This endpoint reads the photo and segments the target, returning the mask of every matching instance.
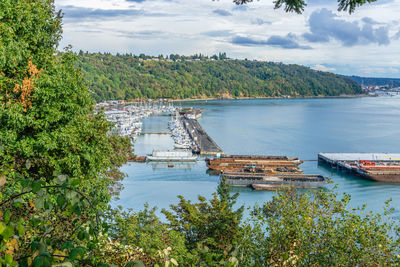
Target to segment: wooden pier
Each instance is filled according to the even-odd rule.
[[[203,129],[199,123],[196,119],[190,119],[183,117],[182,116],[183,124],[192,140],[195,142],[199,150],[201,156],[202,155],[213,155],[222,154],[223,152],[222,150],[215,142]]]

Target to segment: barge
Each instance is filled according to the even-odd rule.
[[[205,159],[208,168],[213,170],[217,170],[223,172],[227,170],[242,169],[250,168],[267,170],[268,169],[273,170],[279,168],[297,169],[299,165],[303,163],[302,161],[297,158],[290,158],[283,156],[262,156],[240,155],[223,155],[220,157],[216,157],[212,159],[208,158]]]
[[[355,175],[368,180],[382,182],[400,183],[400,154],[380,153],[318,153],[318,161],[325,163],[332,167],[340,170],[349,172]]]
[[[284,156],[270,156],[248,155],[219,155],[212,159],[205,159],[208,169],[214,172],[221,173],[221,180],[232,186],[251,186],[256,190],[273,190],[282,187],[313,188],[325,186],[326,181],[324,177],[319,175],[304,175],[301,169],[297,167],[304,162],[296,158],[291,158]]]
[[[319,175],[290,175],[272,176],[258,175],[236,174],[233,173],[229,174],[222,174],[221,179],[231,186],[242,186],[246,187],[251,186],[254,184],[258,185],[262,185],[281,186],[279,185],[288,186],[293,186],[297,188],[315,188],[322,187],[326,184],[326,180],[323,176]]]
[[[252,160],[256,159],[265,160],[289,160],[291,159],[286,156],[274,156],[256,155],[236,155],[224,154],[217,157],[220,159],[243,159]]]
[[[222,173],[240,173],[259,174],[302,174],[303,172],[301,169],[288,167],[276,167],[247,166],[241,167],[233,166],[221,167],[217,168],[210,168],[208,169],[214,173],[214,174],[218,175]]]

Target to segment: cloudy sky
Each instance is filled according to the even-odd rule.
[[[199,53],[210,55],[225,51],[230,58],[244,58],[306,65],[316,69],[343,74],[377,77],[400,77],[400,0],[379,0],[375,3],[363,6],[352,15],[337,12],[337,2],[333,0],[307,0],[308,5],[302,15],[286,13],[282,10],[274,10],[272,0],[259,0],[244,6],[237,6],[229,0],[56,0],[56,7],[63,10],[64,37],[61,43],[61,47],[71,44],[75,50],[94,52],[128,53],[156,55],[179,54],[188,55]]]

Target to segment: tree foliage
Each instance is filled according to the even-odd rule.
[[[243,233],[241,225],[241,221],[243,214],[243,206],[236,210],[233,207],[239,194],[230,196],[230,191],[228,185],[221,183],[218,188],[217,193],[213,193],[213,198],[208,202],[204,197],[198,196],[199,203],[193,203],[180,196],[179,197],[180,201],[178,205],[171,205],[172,211],[162,210],[169,222],[169,227],[175,231],[182,233],[185,238],[187,250],[191,252],[193,258],[187,258],[185,261],[197,266],[202,265],[212,266],[216,263],[222,263],[233,266],[237,261],[235,256],[239,253],[242,246],[241,242]]]
[[[277,193],[271,201],[253,211],[253,243],[257,244],[253,253],[255,261],[262,265],[319,266],[393,266],[399,264],[399,225],[391,218],[393,210],[389,208],[389,202],[386,203],[384,214],[375,214],[365,210],[366,206],[354,209],[349,206],[351,197],[346,194],[341,198],[334,192],[317,191],[310,193],[299,193],[291,189]]]
[[[313,70],[307,67],[296,65],[287,65],[279,63],[243,60],[230,60],[221,55],[215,60],[203,56],[185,57],[177,55],[172,55],[167,59],[128,55],[116,55],[96,53],[92,54],[80,52],[80,63],[84,77],[89,81],[93,96],[98,101],[113,99],[123,99],[127,100],[145,98],[172,98],[176,99],[224,97],[228,98],[243,97],[278,97],[286,95],[295,97],[304,96],[338,96],[342,94],[358,94],[362,93],[359,85],[350,79],[330,73]]]
[[[70,52],[64,53],[62,57],[55,57],[57,45],[61,35],[61,17],[55,10],[53,2],[49,0],[31,1],[20,0],[16,1],[2,0],[0,4],[0,93],[0,264],[21,265],[49,266],[60,261],[96,261],[90,252],[96,245],[98,235],[102,230],[101,215],[111,197],[111,188],[122,176],[118,169],[125,161],[130,152],[129,140],[107,134],[111,126],[101,113],[94,113],[94,102],[80,73],[75,67],[76,56]]]
[[[304,10],[307,4],[306,1],[302,0],[274,0],[275,9],[279,9],[279,8],[283,7],[286,12],[294,12],[298,14],[301,14]],[[367,3],[370,3],[378,1],[376,0],[338,0],[338,11],[348,11],[350,14],[354,12],[356,8],[357,8]],[[246,4],[254,1],[252,0],[233,0],[234,3],[238,5]]]
[[[163,223],[155,216],[154,211],[147,208],[143,212],[132,213],[127,217],[119,217],[115,233],[121,234],[117,240],[125,245],[140,245],[148,255],[153,255],[151,263],[167,261],[173,259],[186,266],[390,266],[396,266],[400,264],[399,224],[392,216],[393,209],[389,208],[389,200],[385,206],[385,212],[381,214],[366,211],[366,207],[350,208],[350,196],[345,194],[341,197],[334,191],[321,190],[304,192],[298,192],[293,189],[287,189],[277,192],[271,201],[250,209],[250,219],[242,220],[243,207],[235,208],[237,194],[231,194],[229,187],[222,183],[212,198],[208,200],[200,196],[197,202],[192,202],[180,197],[178,205],[172,205],[170,210],[162,210],[168,221]],[[168,245],[167,257],[160,251]]]

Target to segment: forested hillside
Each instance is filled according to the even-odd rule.
[[[314,70],[303,66],[268,62],[226,59],[220,56],[208,59],[203,57],[187,57],[183,59],[177,55],[171,55],[168,60],[163,57],[151,58],[141,55],[140,57],[131,55],[116,55],[96,53],[92,54],[80,52],[80,60],[79,64],[93,94],[97,101],[112,99],[123,99],[128,100],[138,98],[172,98],[176,99],[191,98],[222,97],[266,97],[270,96],[275,97],[286,95],[295,96],[335,96],[345,94],[361,94],[360,86],[350,79],[333,74]]]

